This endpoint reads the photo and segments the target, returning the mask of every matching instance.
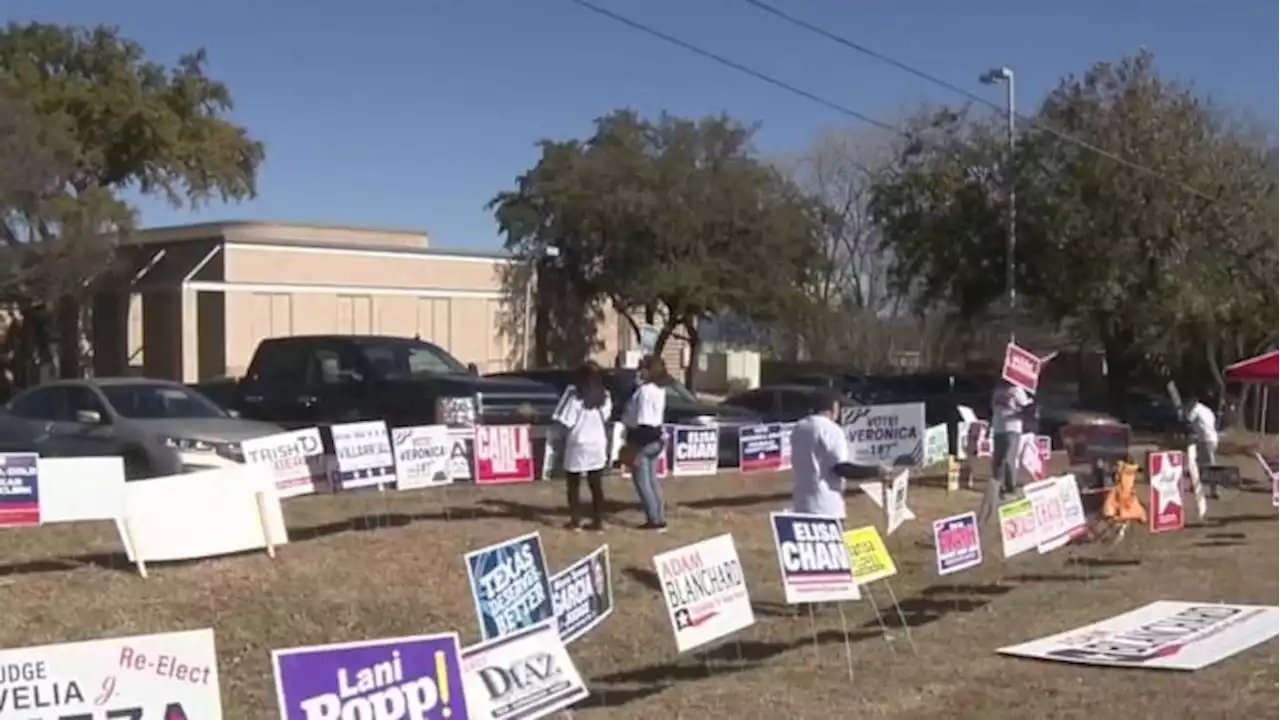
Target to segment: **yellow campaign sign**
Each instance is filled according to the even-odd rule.
[[[853,578],[857,584],[863,585],[882,580],[896,575],[896,567],[875,525],[848,530],[842,535],[850,557]]]

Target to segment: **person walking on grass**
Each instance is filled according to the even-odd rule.
[[[1201,479],[1212,476],[1205,471],[1216,463],[1216,457],[1219,441],[1217,419],[1212,410],[1195,396],[1190,396],[1185,399],[1183,411],[1184,419],[1189,427],[1196,446],[1197,464]],[[1216,482],[1207,485],[1209,499],[1220,499],[1219,487]]]
[[[585,475],[591,499],[591,521],[587,528],[597,532],[603,530],[604,494],[602,484],[602,474],[608,462],[608,420],[612,413],[612,401],[604,385],[602,370],[597,363],[589,361],[580,367],[572,384],[566,388],[553,414],[553,420],[560,425],[563,438],[562,456],[565,473],[568,507],[570,518],[566,527],[575,531],[581,530],[581,481]]]
[[[623,415],[623,423],[626,429],[625,443],[619,457],[622,466],[628,467],[646,518],[642,529],[664,532],[667,527],[664,511],[664,502],[657,472],[657,463],[665,449],[663,432],[666,404],[665,384],[670,380],[664,362],[660,356],[650,355],[642,359],[638,372],[639,385],[629,399]]]

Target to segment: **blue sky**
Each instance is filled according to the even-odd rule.
[[[819,129],[857,122],[583,10],[565,0],[223,0],[214,4],[165,0],[7,0],[1,18],[119,26],[160,60],[171,61],[186,49],[208,48],[212,73],[229,84],[237,103],[234,117],[268,145],[258,200],[238,206],[211,206],[197,215],[144,200],[140,205],[146,226],[235,218],[426,229],[434,247],[497,248],[501,241],[483,204],[536,160],[535,141],[585,135],[592,119],[620,106],[692,116],[727,111],[741,120],[762,123],[757,144],[768,154],[799,150]],[[978,84],[975,77],[990,66],[1007,65],[1017,72],[1020,106],[1030,109],[1062,74],[1084,71],[1094,60],[1115,59],[1144,45],[1156,53],[1163,71],[1197,86],[1221,101],[1246,107],[1274,128],[1277,118],[1275,7],[1261,0],[1074,0],[1070,2],[902,0],[775,0],[780,8],[998,101],[1001,91]],[[891,120],[923,102],[960,102],[955,95],[768,16],[738,0],[596,0],[604,6],[877,118]]]

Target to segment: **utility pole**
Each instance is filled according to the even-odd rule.
[[[1010,335],[1010,342],[1014,341],[1015,314],[1017,301],[1015,265],[1016,257],[1016,204],[1015,173],[1016,129],[1015,74],[1009,67],[1000,67],[986,72],[978,79],[985,84],[1003,83],[1006,89],[1007,131],[1007,153],[1005,165],[1004,179],[1007,205],[1007,233],[1005,278]]]

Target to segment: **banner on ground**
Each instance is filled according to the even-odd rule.
[[[886,535],[890,535],[894,532],[906,521],[914,517],[907,506],[908,494],[909,471],[904,469],[895,476],[890,484],[886,486],[886,495],[884,499],[884,506],[886,514]]]
[[[468,700],[468,720],[534,720],[549,716],[586,698],[589,693],[583,680],[558,635],[555,620],[549,620],[507,636],[483,642],[465,649],[462,655],[463,678]]]
[[[395,459],[388,430],[384,421],[378,420],[332,425],[330,430],[334,446],[334,466],[332,474],[335,488],[345,490],[390,484],[395,481]]]
[[[762,470],[773,471],[781,469],[782,465],[783,435],[782,425],[775,423],[741,427],[739,431],[739,445],[740,469],[744,471]]]
[[[927,428],[924,437],[924,451],[921,466],[926,467],[945,462],[950,453],[948,425],[944,422]]]
[[[562,642],[567,645],[596,627],[614,611],[613,601],[609,547],[604,545],[550,578],[550,585],[558,631]]]
[[[1002,544],[1003,557],[1007,559],[1036,548],[1038,544],[1038,536],[1035,513],[1031,500],[1025,497],[1000,506],[998,510]]]
[[[703,476],[716,474],[718,466],[719,448],[719,427],[695,426],[672,426],[672,451],[671,474],[675,476]]]
[[[781,449],[779,470],[791,470],[793,465],[792,454],[791,437],[796,425],[795,423],[783,423],[780,425]]]
[[[462,674],[458,636],[454,632],[273,650],[272,656],[279,717],[283,720],[321,720],[355,718],[424,718],[437,719],[470,717]]]
[[[896,575],[896,566],[875,525],[845,531],[844,540],[850,559],[853,577],[856,584],[863,585],[882,580]]]
[[[1211,604],[1170,601],[1158,601],[1118,616],[1081,628],[1025,643],[998,649],[998,653],[1042,660],[1116,667],[1193,671],[1206,667],[1276,637],[1280,629],[1280,608],[1269,606]]]
[[[654,561],[677,646],[677,652],[682,653],[722,638],[752,625],[755,620],[742,568],[732,536],[725,534],[654,556]]]
[[[0,650],[0,671],[5,672],[0,688],[0,716],[8,718],[202,718],[219,720],[223,717],[213,630],[203,629]]]
[[[0,527],[34,526],[41,524],[41,513],[39,473],[39,457],[37,453],[0,453]]]
[[[1147,455],[1147,471],[1150,485],[1149,490],[1149,531],[1156,533],[1182,529],[1185,524],[1185,511],[1181,490],[1184,465],[1182,451],[1153,451]]]
[[[504,636],[555,617],[546,562],[540,535],[535,532],[467,553],[464,557],[482,639],[486,640]]]
[[[850,444],[851,462],[861,465],[919,466],[924,454],[925,408],[923,403],[870,406],[841,407],[841,421]]]
[[[853,579],[850,558],[843,537],[843,525],[840,519],[807,514],[774,512],[770,516],[786,602],[792,604],[811,602],[840,602],[861,599],[860,589]]]
[[[449,433],[452,444],[449,459],[449,471],[451,479],[457,482],[474,482],[475,452],[475,433],[473,428],[450,428]]]
[[[246,465],[268,468],[280,498],[287,498],[316,493],[317,483],[327,483],[327,472],[325,452],[320,431],[313,427],[274,434],[242,441],[241,447]]]
[[[402,490],[407,490],[446,485],[453,483],[450,467],[450,461],[454,443],[447,427],[443,425],[431,425],[397,428],[391,431],[396,461],[396,488]]]
[[[1018,346],[1011,342],[1006,347],[1001,376],[1005,381],[1032,392],[1036,391],[1042,364],[1041,359],[1034,353]]]
[[[474,457],[475,461],[474,482],[478,485],[504,484],[530,482],[535,479],[534,459],[529,425],[475,426],[474,435]]]
[[[1042,554],[1058,549],[1086,532],[1086,519],[1075,475],[1067,474],[1024,485],[1024,498],[1030,501],[1035,520],[1038,552]]]
[[[978,566],[982,563],[982,552],[977,520],[973,511],[933,521],[933,530],[937,571],[939,575],[946,575]]]

